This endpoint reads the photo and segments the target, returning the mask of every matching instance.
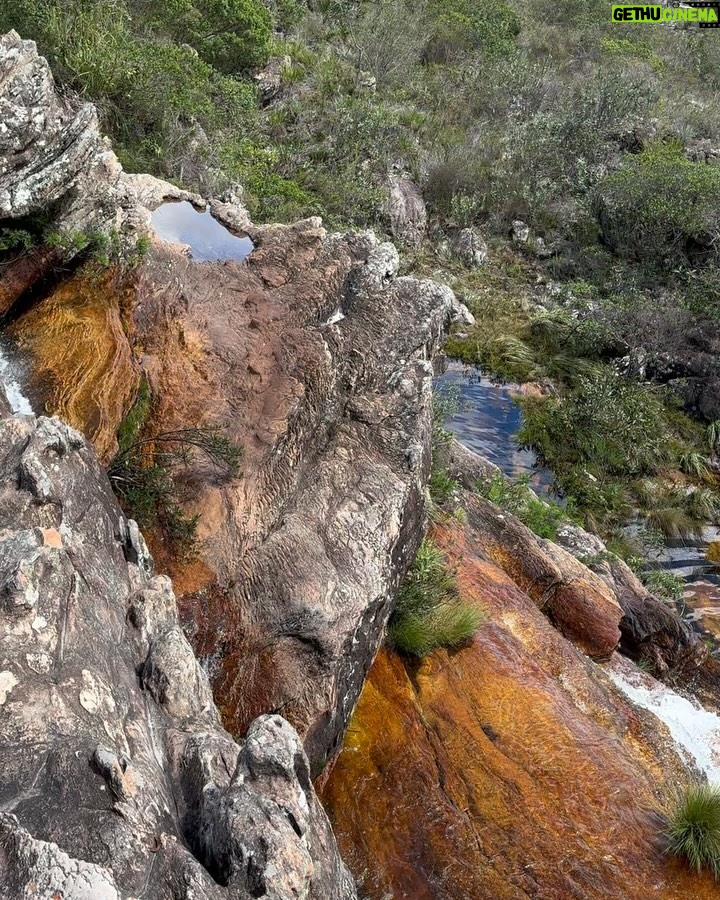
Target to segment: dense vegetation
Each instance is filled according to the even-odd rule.
[[[449,344],[450,352],[504,379],[553,383],[552,395],[527,403],[523,438],[555,473],[557,484],[584,523],[623,544],[636,509],[641,509],[641,544],[657,534],[688,535],[719,514],[716,444],[720,433],[720,115],[715,98],[720,82],[720,47],[713,33],[682,25],[637,27],[612,23],[605,0],[419,0],[184,0],[10,0],[0,7],[0,29],[14,28],[38,41],[62,86],[94,101],[124,163],[212,193],[238,184],[256,220],[286,220],[319,213],[333,226],[370,226],[388,232],[387,185],[393,175],[406,174],[420,186],[429,210],[428,238],[405,255],[405,269],[447,280],[477,316],[477,327]],[[480,231],[490,247],[487,264],[469,269],[453,251],[459,230],[468,226]],[[263,95],[252,76],[269,59],[283,57],[277,90]],[[435,464],[432,489],[437,503],[449,502],[454,486]],[[516,218],[530,226],[527,242],[508,238]]]

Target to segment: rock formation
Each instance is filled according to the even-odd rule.
[[[279,716],[264,716],[253,723],[241,747],[221,727],[208,682],[178,624],[176,602],[168,578],[153,575],[150,556],[135,523],[121,515],[105,475],[83,437],[57,419],[16,417],[0,421],[0,641],[0,744],[4,753],[0,779],[0,896],[5,900],[26,896],[62,896],[72,900],[108,900],[142,896],[148,898],[351,898],[356,895],[310,781],[308,762],[295,730]]]
[[[606,671],[561,636],[565,632],[580,648],[608,655],[622,613],[608,586],[599,585],[581,564],[568,564],[567,555],[495,508],[494,527],[489,505],[462,491],[459,503],[468,510],[467,524],[451,520],[432,528],[432,536],[457,572],[461,596],[483,608],[488,620],[469,646],[453,652],[437,651],[425,661],[407,660],[385,649],[377,658],[347,733],[344,748],[320,791],[345,859],[362,878],[363,895],[374,900],[386,897],[567,900],[617,900],[711,898],[718,894],[711,875],[699,878],[662,852],[662,813],[672,807],[678,786],[693,777],[665,726],[618,691],[605,671],[654,681],[616,654]],[[556,620],[552,606],[569,615]]]
[[[49,246],[3,260],[0,313],[35,289],[13,313],[11,335],[27,356],[32,393],[53,417],[12,416],[0,396],[0,900],[37,895],[75,900],[230,898],[348,900],[357,894],[311,780],[316,774],[346,855],[369,897],[526,898],[710,898],[718,888],[665,858],[655,834],[679,783],[698,774],[654,717],[631,704],[614,683],[635,669],[615,648],[664,672],[692,673],[699,690],[714,696],[720,673],[691,629],[651,596],[623,564],[605,558],[601,541],[568,526],[555,543],[537,538],[523,524],[471,491],[491,466],[456,445],[449,456],[467,521],[434,526],[434,538],[457,566],[462,596],[484,608],[488,621],[471,646],[412,664],[380,648],[396,590],[425,531],[434,355],[451,320],[471,320],[448,287],[399,275],[398,252],[371,234],[328,234],[317,218],[286,226],[255,226],[233,195],[207,203],[218,221],[251,237],[255,249],[245,262],[198,263],[187,247],[157,241],[130,280],[83,269],[40,287],[58,258]],[[99,133],[92,107],[60,99],[34,45],[11,34],[0,39],[0,222],[22,223],[30,212],[49,209],[59,229],[114,228],[126,244],[150,230],[150,212],[166,200],[206,201],[146,175],[126,175]],[[154,556],[175,578],[157,575],[139,527],[118,508],[104,470],[142,377],[153,401],[146,436],[202,424],[215,427],[244,450],[242,478],[220,478],[198,456],[178,465],[174,476],[186,487],[185,512],[199,517],[197,557],[180,558],[158,529],[148,536]],[[411,244],[426,226],[417,196],[402,188],[396,224]],[[479,264],[484,249],[474,239],[467,246],[467,264]],[[516,221],[515,240],[527,241],[527,227]]]

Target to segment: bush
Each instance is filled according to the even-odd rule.
[[[565,395],[538,401],[529,400],[523,403],[524,421],[517,438],[521,444],[536,451],[542,460],[560,477],[576,465],[583,465],[594,479],[601,479],[608,475],[628,476],[657,471],[669,458],[669,434],[662,397],[656,391],[619,376],[612,369],[604,368],[592,376],[579,378],[576,387]]]
[[[709,869],[714,875],[716,879],[720,879],[720,791],[718,787],[703,784],[688,787],[679,800],[675,809],[669,819],[665,833],[667,840],[667,852],[685,860],[692,869],[699,873],[705,868]]]
[[[685,588],[685,583],[681,577],[670,572],[662,570],[653,570],[643,574],[642,580],[649,591],[659,598],[669,603],[674,603],[678,602],[682,599]]]
[[[483,612],[476,606],[462,601],[459,597],[455,575],[447,567],[444,555],[429,539],[425,539],[398,595],[395,609],[388,625],[388,637],[392,646],[400,652],[423,658],[438,647],[456,648],[470,640],[480,627],[484,619]]]
[[[537,498],[529,487],[529,476],[523,476],[516,479],[507,479],[502,473],[498,473],[486,482],[480,482],[477,487],[479,493],[487,499],[514,515],[536,534],[540,537],[552,540],[556,539],[559,526],[572,520],[572,504],[563,507],[552,501],[544,501]]]
[[[501,55],[512,52],[516,45],[516,39],[520,31],[520,21],[509,5],[501,0],[487,0],[480,4],[467,0],[432,0],[428,9],[432,23],[432,34],[424,52],[425,61],[431,63],[443,63],[456,62],[464,56],[479,52],[486,56]]]
[[[594,198],[594,204],[604,240],[619,254],[649,262],[655,265],[676,267],[687,262],[707,262],[720,259],[720,168],[688,161],[676,145],[657,144],[634,156],[626,158],[620,170],[609,176],[599,185]]]
[[[131,4],[142,10],[159,32],[165,32],[179,42],[188,43],[196,50],[201,58],[219,71],[226,74],[236,74],[264,65],[270,54],[272,23],[270,12],[260,0],[153,0],[149,7],[146,0],[130,0]]]

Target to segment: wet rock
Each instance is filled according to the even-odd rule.
[[[423,662],[404,663],[398,656],[383,650],[372,667],[339,758],[320,791],[347,861],[362,880],[363,895],[373,900],[392,897],[518,900],[527,898],[595,900],[645,900],[650,894],[666,900],[716,897],[717,887],[710,874],[698,877],[665,855],[657,834],[664,813],[675,803],[676,784],[691,776],[663,723],[619,694],[600,666],[591,662],[550,625],[530,596],[487,556],[484,537],[455,522],[433,531],[433,538],[456,567],[463,599],[482,606],[488,620],[470,645],[450,653],[438,651]]]
[[[486,243],[481,236],[475,229],[469,228],[465,228],[460,231],[456,242],[455,251],[465,265],[469,268],[478,268],[486,263],[488,255],[488,248]]]
[[[467,510],[470,526],[483,544],[486,554],[509,575],[517,585],[527,592],[562,633],[591,657],[600,659],[609,657],[620,640],[619,624],[623,613],[614,595],[602,580],[560,547],[537,537],[513,516],[480,497],[468,494],[463,497],[463,504]]]
[[[387,205],[387,211],[390,221],[391,235],[399,241],[411,247],[419,246],[425,235],[427,227],[427,210],[420,188],[409,178],[405,176],[394,177],[390,184]]]
[[[57,419],[13,417],[0,420],[0,660],[0,743],[4,747],[0,779],[0,897],[10,900],[30,892],[76,900],[141,896],[154,900],[268,897],[349,900],[356,895],[307,774],[310,768],[295,730],[279,716],[254,724],[245,746],[238,746],[221,727],[208,682],[180,628],[170,580],[152,574],[150,558],[137,526],[123,517],[93,450],[79,434]],[[220,862],[230,878],[218,881]],[[242,795],[242,806],[233,806],[235,796]],[[226,798],[212,806],[209,797]],[[239,767],[230,786],[236,759]]]

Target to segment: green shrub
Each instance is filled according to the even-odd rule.
[[[129,514],[143,527],[159,526],[173,544],[176,551],[182,555],[193,552],[198,516],[186,516],[181,505],[191,497],[191,492],[178,476],[196,455],[202,456],[210,465],[216,478],[239,477],[242,448],[230,441],[217,426],[203,426],[160,433],[150,437],[142,436],[150,419],[152,408],[152,399],[148,383],[142,379],[135,403],[121,424],[118,434],[119,451],[108,468],[110,483]]]
[[[177,41],[188,43],[197,51],[201,58],[223,74],[234,74],[262,66],[269,58],[272,32],[272,22],[270,12],[260,0],[153,0],[149,6],[146,0],[130,0],[130,3],[150,17],[154,29],[167,34]]]
[[[594,201],[604,240],[618,253],[659,265],[677,266],[685,262],[704,262],[718,259],[720,242],[720,168],[688,161],[676,145],[657,144],[635,156],[627,157],[619,170],[605,179],[598,187]]]
[[[613,370],[606,368],[589,377],[579,377],[576,387],[567,394],[542,400],[523,401],[524,420],[518,436],[519,443],[534,450],[560,478],[578,464],[585,466],[590,476],[597,480],[609,475],[630,476],[657,471],[669,457],[669,435],[662,398],[656,391],[619,376]]]
[[[517,36],[520,32],[520,20],[508,4],[501,0],[486,0],[481,4],[465,0],[431,0],[428,10],[432,24],[432,33],[425,50],[425,61],[433,63],[445,63],[454,62],[466,55],[479,52],[486,56],[506,54],[515,49]]]
[[[445,420],[456,411],[459,403],[457,390],[450,389],[443,392],[436,392],[433,397],[432,416],[431,459],[431,471],[428,485],[431,499],[437,506],[442,506],[452,498],[458,486],[458,481],[449,475],[448,468],[448,456],[454,435],[444,427]]]
[[[675,809],[669,818],[665,834],[667,841],[667,852],[685,860],[691,869],[699,873],[706,868],[712,872],[716,879],[720,879],[720,788],[702,783],[688,787],[678,801]]]
[[[470,640],[480,627],[484,619],[483,612],[476,606],[462,601],[459,597],[455,575],[447,567],[444,555],[429,539],[425,539],[407,576],[398,594],[396,605],[388,626],[388,638],[392,646],[399,651],[413,656],[424,657],[438,647],[455,648]]]
[[[563,524],[572,521],[573,504],[569,502],[565,508],[550,500],[544,501],[537,498],[529,487],[529,476],[525,475],[514,479],[507,478],[501,473],[496,473],[493,477],[477,485],[478,492],[487,499],[514,515],[537,535],[550,540],[556,540],[558,528]]]
[[[670,603],[675,603],[681,600],[683,596],[685,588],[685,581],[679,576],[667,571],[657,569],[643,573],[642,580],[646,587],[657,597]]]

